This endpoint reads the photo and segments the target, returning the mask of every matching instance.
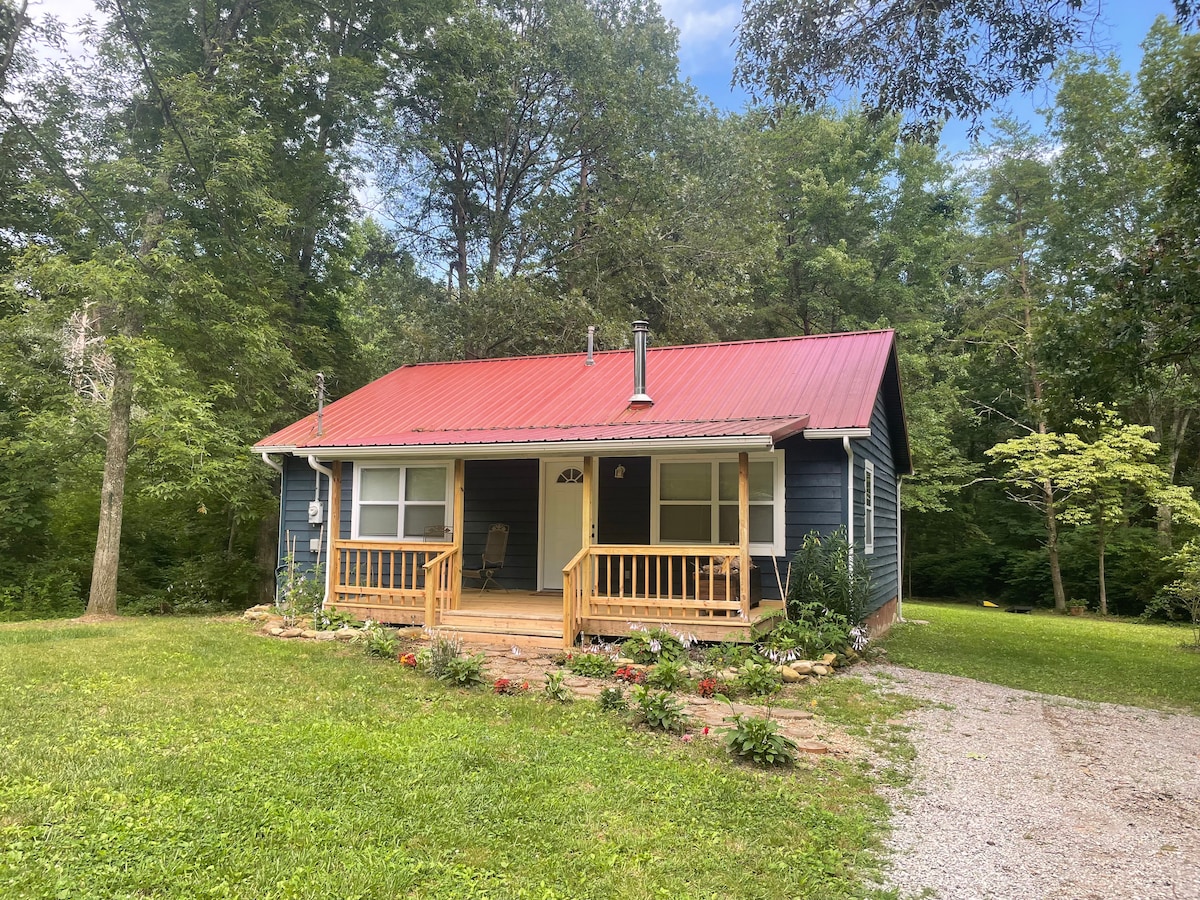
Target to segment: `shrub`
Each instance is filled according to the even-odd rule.
[[[483,670],[484,654],[479,654],[472,656],[463,656],[459,655],[445,660],[441,672],[437,677],[440,682],[462,687],[473,687],[483,683]]]
[[[601,653],[586,652],[567,656],[566,666],[573,674],[584,677],[607,678],[613,675],[616,669],[616,665],[611,656]]]
[[[544,690],[545,695],[550,699],[556,702],[565,703],[571,701],[571,695],[569,690],[565,684],[565,675],[561,672],[553,672],[548,674]]]
[[[768,695],[779,691],[782,687],[782,676],[775,667],[753,661],[749,661],[740,668],[736,686],[740,690],[753,695]]]
[[[799,619],[801,608],[815,605],[844,616],[853,626],[862,623],[869,611],[871,584],[865,559],[856,553],[852,564],[845,529],[839,528],[827,537],[814,530],[805,537],[801,548],[791,562],[791,581],[787,599],[788,619]]]
[[[797,618],[779,622],[757,645],[758,652],[762,657],[780,663],[796,659],[816,659],[829,652],[841,653],[854,642],[855,629],[845,617],[813,603],[796,608]]]
[[[719,644],[708,647],[704,654],[704,660],[707,664],[718,667],[739,666],[752,657],[752,650],[751,645],[729,642],[724,642]]]
[[[633,626],[629,637],[621,645],[621,655],[638,663],[647,665],[658,663],[665,660],[674,661],[681,661],[685,659],[687,650],[694,641],[690,636],[677,634],[663,627],[651,629]]]
[[[601,709],[607,711],[623,711],[627,709],[628,705],[623,689],[616,686],[609,686],[601,689],[597,699]]]
[[[429,650],[425,668],[428,673],[439,680],[442,680],[449,667],[450,662],[462,656],[462,646],[459,641],[434,634]],[[418,654],[418,660],[421,661],[421,654]]]
[[[319,603],[313,615],[314,626],[316,630],[336,630],[346,627],[359,627],[359,623],[353,615],[344,611],[320,609]]]
[[[665,691],[654,691],[640,685],[633,690],[633,711],[635,720],[654,730],[659,730],[675,733],[682,733],[686,730],[687,720],[682,702]]]
[[[394,631],[372,621],[367,621],[355,640],[363,645],[363,649],[368,656],[391,659],[397,657],[398,651],[398,642]]]
[[[1190,623],[1192,631],[1192,642],[1184,645],[1200,651],[1200,546],[1194,541],[1189,541],[1169,558],[1179,577],[1165,588],[1147,607],[1143,615],[1143,620],[1159,613],[1169,619],[1182,618]]]
[[[732,723],[725,731],[726,748],[734,755],[762,766],[788,764],[796,759],[797,744],[781,733],[779,725],[770,719],[738,714],[727,720]]]
[[[679,661],[665,660],[655,666],[647,675],[646,684],[669,691],[678,689],[687,683],[687,677],[684,667]]]
[[[294,627],[300,617],[312,615],[315,621],[321,609],[324,595],[324,581],[321,566],[316,566],[310,571],[303,571],[298,566],[293,553],[289,553],[285,558],[284,566],[277,579],[276,605],[286,627]]]

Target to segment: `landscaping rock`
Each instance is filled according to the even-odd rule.
[[[279,632],[278,636],[284,638],[295,638],[303,636],[303,630],[297,627],[292,627],[283,629]]]
[[[320,631],[315,633],[315,640],[324,642],[336,640],[336,633],[333,631]]]
[[[793,671],[801,675],[812,675],[814,663],[806,660],[801,660],[790,664]]]
[[[243,614],[243,618],[248,621],[265,621],[270,619],[271,615],[267,610],[250,610]]]
[[[817,664],[812,667],[811,674],[821,676],[828,676],[832,672],[831,668],[823,664]]]
[[[621,667],[634,665],[634,660],[627,658],[618,656],[614,660],[614,662],[618,668]]]
[[[830,748],[826,745],[817,741],[797,741],[796,745],[799,752],[817,755],[829,754]]]
[[[836,665],[837,658],[837,654],[833,653],[827,653],[822,656],[822,661],[824,665],[831,667]]]
[[[807,676],[801,674],[790,667],[784,666],[780,666],[780,673],[785,683],[799,683],[807,680]]]
[[[738,670],[735,668],[728,668],[719,672],[718,679],[727,682],[736,680],[739,674]]]
[[[343,628],[333,633],[336,640],[341,641],[348,642],[352,640],[361,633],[358,629]]]
[[[307,639],[316,639],[322,633],[314,629],[306,629],[301,632],[301,637]]]
[[[277,626],[269,629],[267,633],[273,636],[281,636],[284,630],[281,626]]]

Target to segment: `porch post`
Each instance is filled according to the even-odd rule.
[[[739,579],[741,611],[744,618],[748,623],[750,612],[750,564],[749,541],[749,462],[748,453],[740,452],[738,458],[738,524],[740,567],[740,575]]]
[[[582,537],[581,548],[589,548],[592,543],[592,525],[593,515],[592,502],[594,478],[594,457],[585,456],[583,460],[583,477],[582,490],[583,494],[582,515]]]
[[[454,460],[453,483],[453,506],[452,537],[457,551],[453,559],[450,579],[451,609],[459,609],[462,585],[464,523],[465,519],[465,462],[462,458]]]
[[[329,509],[327,520],[328,533],[326,567],[326,587],[323,605],[328,604],[334,596],[340,565],[337,545],[340,538],[340,517],[342,474],[342,461],[334,461],[330,467],[333,474],[330,480],[328,503]]]

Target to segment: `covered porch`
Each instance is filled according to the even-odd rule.
[[[596,540],[597,456],[569,460],[569,472],[578,465],[578,490],[567,501],[553,500],[554,480],[543,475],[544,504],[554,503],[554,514],[544,511],[538,539],[539,590],[506,584],[509,589],[480,591],[477,585],[464,586],[463,569],[479,566],[476,558],[464,562],[466,483],[464,459],[454,460],[444,539],[331,539],[328,545],[327,606],[390,624],[418,625],[501,641],[529,639],[571,647],[581,634],[615,636],[627,634],[632,624],[670,626],[702,640],[752,641],[768,626],[764,619],[778,601],[760,601],[750,579],[739,575],[751,571],[750,538],[750,459],[744,451],[737,456],[737,544],[600,543]],[[331,463],[329,535],[341,535],[342,463]],[[575,550],[563,565],[561,558]]]

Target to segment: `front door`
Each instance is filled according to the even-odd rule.
[[[583,483],[583,459],[547,460],[543,466],[541,560],[541,588],[551,590],[561,590],[563,586],[562,570],[579,551],[582,545]]]

